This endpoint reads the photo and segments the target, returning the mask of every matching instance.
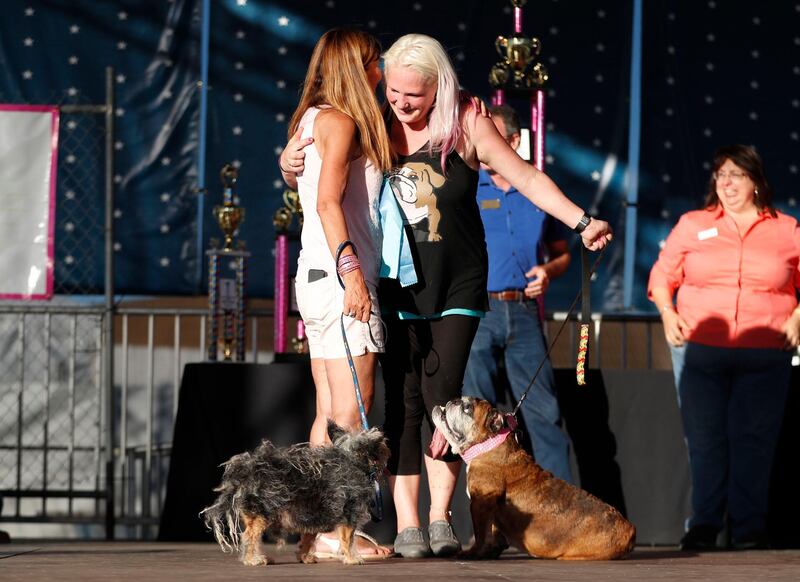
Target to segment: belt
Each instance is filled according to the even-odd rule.
[[[489,292],[488,294],[490,298],[502,301],[515,302],[522,302],[535,300],[534,298],[530,298],[525,295],[524,291],[520,290],[504,290],[506,291],[494,292]]]

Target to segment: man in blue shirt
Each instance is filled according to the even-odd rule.
[[[504,178],[486,166],[480,172],[477,198],[484,225],[489,258],[488,286],[490,310],[481,321],[472,346],[465,376],[463,393],[496,403],[495,384],[498,366],[497,353],[503,353],[506,372],[515,402],[521,397],[546,353],[546,347],[541,318],[542,299],[551,279],[564,273],[570,262],[568,244],[558,223],[511,186]],[[560,478],[571,482],[568,439],[561,428],[561,415],[555,392],[553,371],[548,358],[520,409],[522,422],[531,439],[537,464]],[[490,108],[495,126],[515,150],[520,142],[520,124],[516,112],[506,104]]]

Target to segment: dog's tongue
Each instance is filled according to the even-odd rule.
[[[440,459],[447,452],[449,445],[443,433],[437,428],[434,431],[428,450],[428,455],[434,459]]]

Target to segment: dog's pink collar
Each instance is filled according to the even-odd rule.
[[[512,431],[508,428],[503,428],[494,436],[482,442],[472,446],[461,454],[462,459],[468,464],[477,457],[497,447],[503,443]]]

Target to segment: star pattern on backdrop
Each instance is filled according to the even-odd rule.
[[[21,52],[10,60],[8,83],[0,82],[0,101],[13,103],[101,105],[105,99],[103,71],[108,64],[114,67],[115,102],[114,171],[112,179],[116,189],[114,250],[117,255],[117,289],[123,292],[171,293],[197,290],[196,282],[191,279],[193,253],[186,254],[186,242],[193,238],[196,213],[183,193],[189,180],[187,173],[198,156],[183,123],[161,133],[185,113],[196,111],[193,86],[197,73],[187,76],[183,71],[170,78],[160,75],[152,64],[160,61],[166,67],[197,41],[187,26],[177,50],[164,44],[175,37],[176,24],[191,20],[194,0],[178,8],[170,1],[143,9],[137,2],[122,0],[99,4],[88,0],[56,0],[46,5],[29,1],[8,0],[3,3],[0,37],[18,40]],[[102,290],[102,259],[103,149],[102,120],[83,113],[62,113],[56,207],[55,268],[57,293],[90,293]],[[168,105],[151,106],[146,103],[154,91],[165,98],[178,87],[187,107],[176,118]],[[171,206],[164,212],[163,203],[152,193],[151,182],[169,182]],[[166,264],[173,268],[166,271],[160,256],[147,251],[150,246],[171,253]],[[176,159],[180,159],[181,172],[171,169]],[[13,13],[25,15],[21,21],[9,18]],[[156,157],[150,157],[155,148],[162,149]],[[14,51],[0,46],[0,52]],[[150,201],[160,204],[157,211]]]
[[[213,2],[204,216],[197,225],[197,121],[199,113],[198,24],[190,15],[199,11],[200,0],[140,4],[135,1],[54,0],[46,4],[23,0],[7,0],[0,11],[17,16],[0,25],[13,87],[0,80],[3,101],[91,103],[103,102],[102,68],[111,63],[115,69],[115,166],[118,286],[123,292],[202,292],[204,279],[196,280],[198,227],[202,227],[203,246],[219,233],[209,209],[220,202],[219,167],[232,162],[241,170],[237,190],[248,215],[239,232],[253,253],[248,280],[252,297],[272,294],[271,217],[285,189],[277,164],[313,45],[325,29],[349,24],[374,33],[386,49],[401,33],[422,32],[438,38],[448,50],[464,87],[487,100],[491,94],[486,75],[498,58],[493,40],[514,30],[511,3],[473,0],[413,0],[386,5],[345,0],[220,0]],[[701,200],[714,148],[730,141],[756,144],[764,158],[780,209],[797,212],[797,148],[800,137],[800,1],[744,5],[733,12],[717,1],[675,0],[645,10],[641,152],[635,294],[638,308],[650,307],[641,291],[660,244],[678,217]],[[524,7],[523,34],[541,39],[541,59],[551,75],[546,88],[546,170],[575,201],[609,219],[621,233],[627,152],[630,15],[627,2],[543,0]],[[75,242],[87,235],[83,221],[58,214],[57,243],[57,273],[78,273],[88,263]],[[600,274],[605,294],[594,304],[615,308],[620,274],[611,267]],[[571,296],[570,273],[554,283],[548,307],[558,309],[561,296]],[[85,205],[81,187],[68,184],[59,193],[59,204]],[[77,149],[59,157],[59,166],[81,168],[88,154]],[[84,123],[66,115],[62,121],[64,135],[80,136]],[[526,126],[529,118],[525,98],[510,99]]]

